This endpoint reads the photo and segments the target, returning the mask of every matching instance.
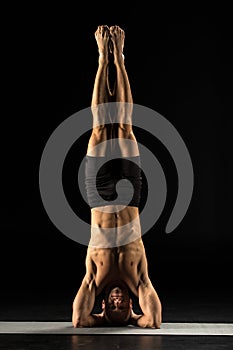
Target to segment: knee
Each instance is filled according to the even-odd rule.
[[[99,125],[93,128],[92,133],[92,138],[97,142],[103,141],[107,139],[107,130],[106,125],[102,124],[100,125]]]
[[[93,133],[96,134],[102,133],[106,128],[106,125],[104,124],[103,124],[93,127]]]
[[[126,124],[120,123],[119,126],[119,136],[123,138],[130,138],[132,134],[132,125],[128,124]]]

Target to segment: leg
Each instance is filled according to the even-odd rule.
[[[99,26],[94,34],[97,42],[99,54],[99,64],[95,80],[92,98],[93,129],[91,137],[88,144],[87,154],[93,156],[105,156],[107,144],[105,143],[99,147],[94,147],[111,138],[112,150],[119,153],[122,157],[139,156],[139,151],[135,136],[132,129],[132,122],[133,100],[129,81],[124,62],[123,52],[125,35],[123,30],[117,26],[112,26],[110,29],[106,26]],[[108,79],[109,59],[112,55],[116,71],[116,80],[114,84],[114,88],[113,93],[110,92]],[[108,102],[116,102],[116,107],[113,111],[109,109]]]
[[[87,154],[93,156],[104,156],[106,150],[104,146],[100,148],[93,150],[94,147],[109,138],[109,126],[105,125],[108,121],[107,103],[110,102],[111,98],[108,87],[108,75],[109,53],[109,36],[110,34],[108,26],[98,26],[98,27],[95,33],[95,38],[98,46],[99,58],[98,67],[95,79],[92,97],[91,105],[93,117],[93,127],[92,134],[89,141],[87,150]]]
[[[123,53],[125,34],[123,30],[117,26],[111,26],[110,29],[111,41],[113,49],[114,63],[116,67],[116,85],[114,93],[115,95],[116,102],[127,102],[131,104],[133,103],[133,100],[129,81],[124,62],[124,57]]]
[[[97,43],[99,55],[99,62],[98,69],[96,74],[93,92],[92,97],[92,106],[95,107],[98,105],[109,101],[109,93],[107,83],[107,70],[109,62],[109,36],[110,32],[108,26],[99,26],[95,33],[95,38]]]
[[[112,26],[110,29],[110,36],[113,50],[114,62],[116,69],[116,80],[114,92],[115,101],[117,104],[117,113],[116,117],[118,126],[117,135],[118,141],[118,145],[120,149],[121,154],[123,157],[138,156],[139,152],[138,147],[135,136],[132,129],[132,123],[133,101],[128,75],[125,67],[123,51],[124,45],[125,33],[120,27],[116,26]],[[129,142],[128,140],[132,141],[134,142]]]
[[[113,145],[112,152],[113,157],[117,147],[122,157],[139,157],[139,152],[136,140],[132,130],[132,119],[133,101],[128,76],[125,67],[123,54],[124,40],[125,36],[123,31],[117,26],[112,26],[109,31],[105,28],[98,28],[96,34],[96,38],[99,49],[99,52],[103,52],[99,59],[99,66],[96,77],[92,100],[92,108],[94,123],[93,130],[88,149],[88,155],[94,157],[106,156],[106,148],[102,142],[110,139]],[[92,209],[92,245],[102,247],[108,243],[114,247],[116,241],[119,246],[132,237],[132,241],[141,235],[138,210],[137,206],[113,205],[109,205],[102,207],[95,205]],[[108,55],[113,55],[113,59],[116,70],[116,79],[112,95],[108,87]],[[109,115],[112,110],[107,108],[107,102],[115,100],[117,107],[114,114],[109,116],[114,118],[114,123],[105,125]],[[130,171],[126,167],[123,174],[127,174],[131,177]],[[96,145],[101,145],[98,150],[92,151]],[[97,120],[100,125],[94,126]],[[116,227],[118,232],[111,230]],[[109,238],[109,243],[105,240]],[[109,38],[106,34],[109,33]]]

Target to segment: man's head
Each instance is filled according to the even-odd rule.
[[[129,291],[126,285],[122,283],[118,283],[113,285],[112,284],[107,287],[104,299],[102,302],[102,307],[104,311],[105,318],[109,324],[122,326],[127,324],[131,315],[132,311],[132,301],[129,295]]]

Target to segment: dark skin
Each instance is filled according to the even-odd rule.
[[[158,295],[149,278],[147,260],[145,250],[141,236],[139,213],[138,207],[129,206],[123,207],[110,205],[103,208],[110,210],[105,211],[99,207],[91,209],[91,222],[92,228],[97,228],[94,235],[94,239],[88,247],[86,258],[86,272],[80,287],[74,299],[73,306],[72,322],[74,327],[90,327],[116,325],[126,325],[131,324],[139,327],[160,328],[162,320],[162,306]],[[95,146],[112,138],[114,139],[113,148],[118,147],[123,157],[139,155],[138,146],[131,125],[128,121],[132,113],[131,107],[133,102],[129,81],[125,67],[123,52],[125,33],[120,27],[116,26],[99,26],[95,33],[99,54],[99,63],[94,86],[92,100],[93,126],[92,134],[88,143],[87,156],[105,156],[106,149],[99,147],[97,152]],[[104,125],[109,116],[102,105],[108,101],[127,102],[127,109],[124,105],[118,111],[118,123]],[[102,312],[98,314],[92,314],[96,298],[104,290],[105,296],[102,302]],[[134,312],[129,294],[129,289],[138,299],[143,314],[138,315]],[[110,60],[115,66],[116,79],[111,90],[108,78]],[[108,248],[104,247],[108,241],[108,229],[114,229],[115,246]],[[130,140],[130,148],[125,141]],[[131,238],[124,244],[126,238]],[[123,230],[127,224],[127,231]]]

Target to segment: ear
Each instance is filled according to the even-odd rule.
[[[133,303],[131,297],[129,303],[130,301],[130,309],[134,308],[133,307]]]
[[[105,302],[103,298],[102,303],[102,310],[106,309],[105,308]]]

